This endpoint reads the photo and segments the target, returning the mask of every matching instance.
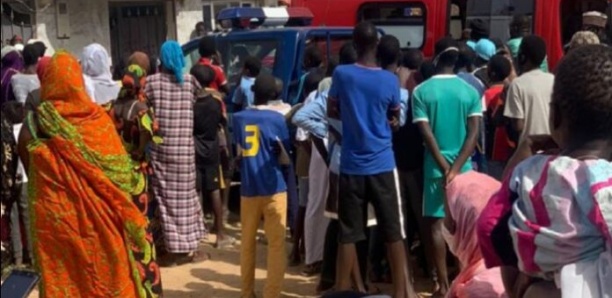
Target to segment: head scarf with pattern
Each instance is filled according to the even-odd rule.
[[[183,69],[185,65],[184,57],[183,52],[179,44],[175,41],[166,41],[161,48],[161,62],[163,67],[168,71],[174,74],[178,83],[182,84],[184,80],[183,77]]]
[[[136,51],[128,58],[127,65],[132,65],[134,64],[140,66],[145,72],[147,76],[151,73],[150,70],[151,64],[148,55],[143,52]]]
[[[132,64],[127,67],[126,71],[122,80],[122,88],[119,95],[119,99],[133,99],[135,98],[142,102],[146,101],[145,97],[144,90],[146,79],[146,71],[136,64]]]

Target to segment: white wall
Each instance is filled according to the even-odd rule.
[[[49,55],[60,49],[64,49],[78,56],[85,46],[92,43],[99,43],[109,50],[110,46],[109,20],[108,0],[67,0],[68,4],[70,23],[70,39],[57,39],[56,10],[55,4],[47,6],[50,1],[46,0],[37,0],[38,8],[36,15],[36,23],[35,38],[39,39],[45,42],[49,49],[47,53]]]
[[[185,43],[192,39],[193,34],[195,27],[197,23],[203,20],[202,1],[200,0],[184,0],[182,1],[177,1],[175,5],[176,5],[176,11],[177,41],[181,44]]]

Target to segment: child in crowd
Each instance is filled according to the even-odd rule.
[[[254,83],[255,79],[259,74],[261,69],[261,61],[255,57],[251,56],[247,56],[244,60],[242,71],[242,75],[240,80],[240,84],[236,90],[232,99],[232,103],[234,104],[234,112],[246,109],[254,104],[254,95],[251,89]]]
[[[552,97],[550,120],[552,134],[548,136],[526,136],[508,166],[510,172],[499,193],[491,199],[478,221],[479,244],[487,266],[492,267],[502,266],[502,274],[509,297],[608,297],[612,291],[609,273],[612,269],[612,223],[611,219],[612,197],[612,93],[612,49],[604,46],[591,45],[578,48],[563,59],[557,68]]]
[[[267,268],[268,274],[263,297],[280,297],[287,259],[286,258],[285,241],[287,213],[287,187],[283,174],[282,166],[290,163],[288,154],[285,149],[289,147],[289,134],[284,117],[276,112],[267,110],[249,109],[234,115],[234,132],[238,155],[241,165],[241,180],[242,184],[241,213],[242,234],[241,261],[242,297],[254,297],[256,243],[257,231],[263,217],[268,246]],[[255,97],[255,105],[262,105],[276,97],[275,77],[267,74],[259,74],[253,86]]]
[[[488,67],[488,75],[491,81],[491,86],[484,92],[484,99],[486,108],[487,128],[487,148],[491,148],[489,168],[489,174],[496,178],[501,180],[502,172],[514,149],[515,145],[509,138],[507,132],[507,122],[503,116],[504,106],[503,92],[506,78],[511,74],[512,68],[511,63],[507,58],[499,54],[493,57],[489,62]]]
[[[226,120],[223,114],[222,99],[223,95],[214,89],[208,87],[214,81],[215,73],[211,66],[196,65],[192,67],[190,74],[196,78],[203,88],[199,92],[194,107],[194,139],[196,147],[196,167],[198,175],[198,180],[202,193],[202,197],[212,201],[213,212],[215,217],[213,230],[217,233],[216,247],[221,249],[226,248],[232,245],[235,240],[224,234],[224,204],[221,197],[220,190],[222,182],[222,177],[220,171],[220,160],[219,129],[225,126]]]
[[[482,103],[477,91],[462,79],[454,74],[455,65],[459,54],[456,41],[451,38],[444,38],[437,42],[435,48],[436,57],[434,60],[436,75],[416,88],[412,103],[413,111],[413,122],[418,125],[425,143],[423,213],[427,221],[427,228],[431,231],[424,236],[426,251],[430,252],[430,260],[435,264],[438,279],[437,292],[443,295],[448,291],[449,283],[446,262],[446,245],[442,236],[442,220],[445,214],[444,208],[445,186],[453,180],[457,175],[471,170],[472,166],[470,158],[475,149],[479,130],[479,125],[482,119]]]

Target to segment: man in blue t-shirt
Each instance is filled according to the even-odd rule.
[[[268,240],[268,251],[267,266],[268,274],[263,297],[280,297],[286,264],[285,238],[287,214],[287,188],[281,166],[289,164],[289,157],[285,150],[289,145],[289,134],[285,119],[280,113],[268,110],[248,109],[234,115],[233,119],[234,134],[241,165],[241,222],[242,228],[241,263],[242,297],[254,297],[254,284],[256,245],[257,230],[263,216],[265,233]],[[255,97],[255,105],[263,105],[276,97],[275,77],[267,74],[260,74],[256,79],[252,89]]]
[[[390,123],[398,124],[400,115],[400,90],[399,79],[391,72],[381,69],[377,63],[378,32],[375,26],[367,21],[357,25],[353,32],[353,38],[358,54],[357,64],[339,66],[334,73],[328,101],[328,116],[342,121],[342,146],[340,170],[340,187],[345,194],[339,198],[338,214],[341,227],[339,255],[339,262],[336,291],[351,290],[351,270],[356,258],[355,243],[365,239],[367,203],[371,202],[375,208],[379,226],[384,233],[388,248],[394,286],[393,298],[416,297],[409,275],[404,243],[405,233],[401,199],[399,194],[394,155],[392,148],[392,129]],[[357,290],[365,292],[365,286],[357,280]]]

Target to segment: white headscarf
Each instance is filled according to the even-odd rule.
[[[105,104],[111,100],[116,99],[120,90],[120,85],[116,82],[112,80],[112,76],[110,68],[110,61],[109,56],[105,48],[99,44],[95,43],[84,48],[81,57],[81,65],[85,78],[86,89],[91,97],[99,104]]]

